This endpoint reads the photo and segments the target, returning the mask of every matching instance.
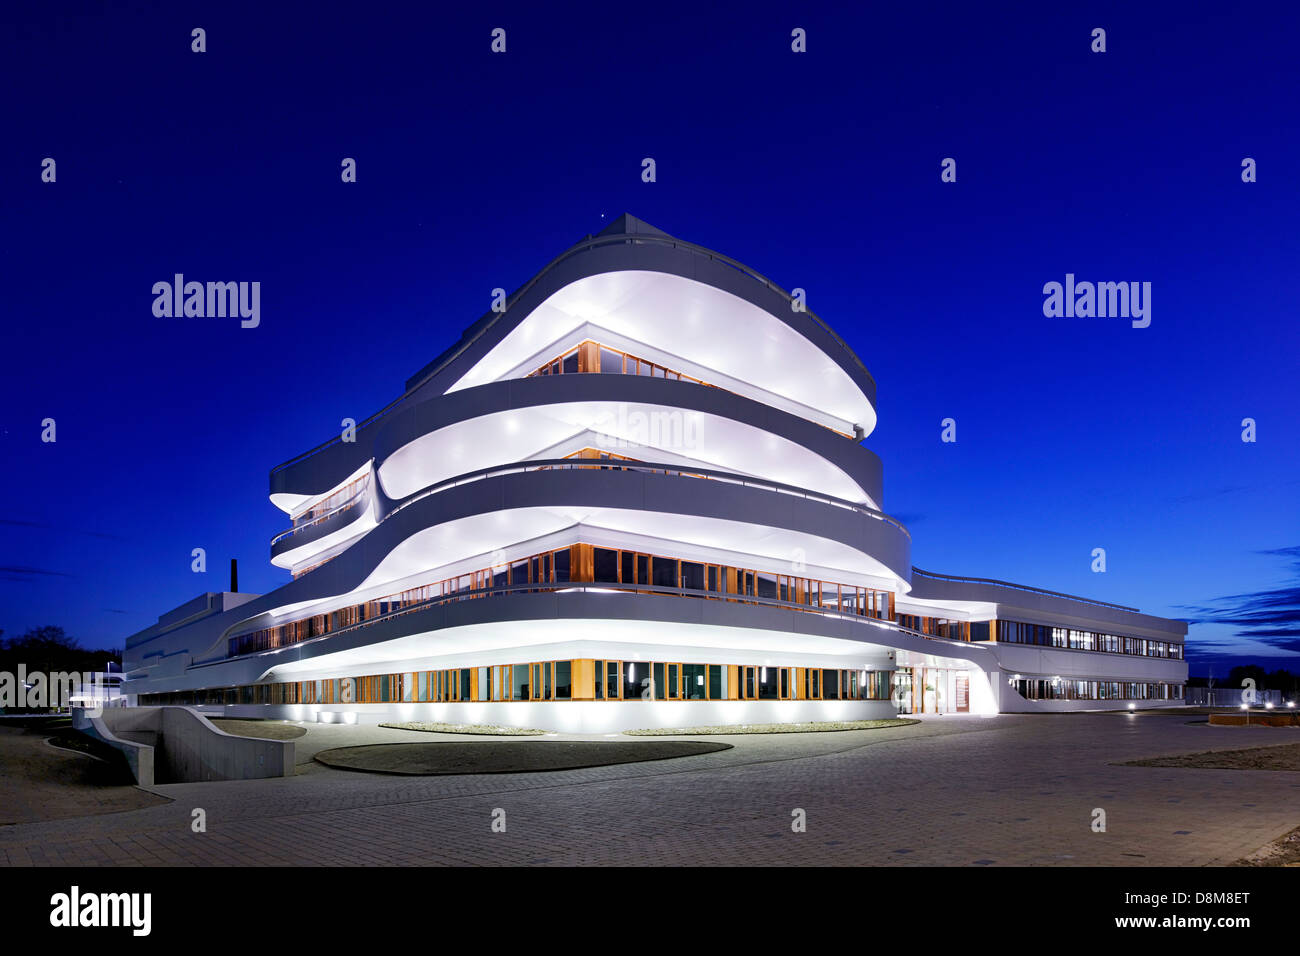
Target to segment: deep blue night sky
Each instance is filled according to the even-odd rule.
[[[225,589],[230,556],[239,558],[242,590],[264,592],[290,579],[269,563],[269,539],[289,522],[267,499],[268,470],[376,410],[488,307],[491,288],[517,288],[556,254],[624,211],[746,263],[786,288],[807,288],[810,306],[856,349],[878,382],[880,424],[867,442],[885,461],[885,508],[910,524],[918,567],[1029,583],[1198,621],[1190,635],[1194,675],[1233,658],[1295,669],[1300,633],[1295,611],[1300,544],[1297,399],[1298,90],[1296,7],[1113,4],[822,9],[803,4],[437,7],[323,4],[278,13],[230,4],[118,5],[110,15],[3,14],[0,53],[7,95],[0,172],[4,278],[0,626],[9,638],[37,625],[59,625],[89,646],[110,647],[200,591]],[[179,271],[194,279],[262,282],[262,325],[245,331],[235,319],[154,318],[151,286]],[[1152,282],[1152,325],[1136,330],[1123,318],[1044,318],[1042,286],[1070,272],[1082,280]],[[358,183],[340,183],[342,157],[358,159]],[[191,573],[191,548],[207,549],[209,573]],[[791,28],[808,30],[808,53],[790,52]],[[940,183],[941,158],[957,159],[958,182]],[[495,26],[507,29],[507,54],[488,51]],[[1241,182],[1242,157],[1257,159],[1259,182]],[[1089,52],[1093,27],[1107,29],[1107,53]],[[208,53],[189,51],[194,26],[206,28]],[[56,158],[57,183],[40,182],[42,158]],[[957,443],[939,442],[943,418],[957,420]],[[1107,573],[1089,571],[1094,547],[1107,549]],[[1258,442],[1241,441],[1242,418],[1257,419]],[[658,182],[640,181],[645,156],[657,159]],[[45,417],[57,420],[57,443],[40,442]]]

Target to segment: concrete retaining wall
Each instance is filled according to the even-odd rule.
[[[176,706],[157,707],[106,708],[93,718],[83,710],[74,710],[73,727],[100,739],[124,753],[139,784],[251,779],[293,775],[295,764],[294,742],[234,736],[220,730],[204,717],[189,708]]]

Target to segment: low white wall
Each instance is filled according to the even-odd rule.
[[[426,721],[465,724],[483,724],[540,729],[568,733],[615,733],[631,729],[869,719],[897,717],[896,709],[890,701],[809,701],[617,701],[408,703],[333,705],[231,705],[226,708],[227,716],[268,718],[316,722],[322,712],[330,719],[367,724],[386,722]]]
[[[1130,702],[1135,705],[1134,710],[1145,710],[1185,706],[1182,700],[1026,700],[1010,689],[1003,695],[1004,713],[1050,713],[1096,711],[1113,711],[1128,710]]]

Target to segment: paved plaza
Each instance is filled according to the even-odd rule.
[[[928,718],[918,725],[886,730],[712,738],[734,744],[732,750],[655,762],[546,773],[401,778],[331,769],[312,761],[313,753],[332,747],[402,740],[455,739],[381,728],[314,725],[297,742],[298,775],[274,780],[165,785],[149,788],[172,802],[126,812],[0,827],[0,863],[11,865],[572,865],[605,864],[712,865],[1213,865],[1233,862],[1300,825],[1300,773],[1118,766],[1125,761],[1169,754],[1293,742],[1291,731],[1210,727],[1185,716],[1077,714]],[[191,831],[194,809],[206,813],[207,833]],[[1096,807],[1105,811],[1106,833],[1091,829]],[[806,832],[791,830],[796,808],[806,813]],[[505,833],[492,831],[496,810],[504,810]],[[502,746],[530,746],[524,737]]]

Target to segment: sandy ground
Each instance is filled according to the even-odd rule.
[[[1236,866],[1269,867],[1300,867],[1300,827],[1268,844],[1246,857],[1230,865]]]
[[[383,773],[434,776],[438,775],[535,772],[576,769],[690,756],[732,749],[730,744],[691,741],[603,742],[577,741],[531,741],[526,744],[507,742],[466,742],[382,744],[327,750],[316,754],[316,760],[334,768]]]
[[[138,789],[125,765],[112,765],[88,755],[57,749],[46,742],[51,731],[31,731],[16,727],[0,727],[0,825],[45,821],[112,813],[169,803],[167,798]]]
[[[1300,771],[1300,742],[1280,745],[1230,750],[1209,751],[1128,762],[1124,766],[1163,767],[1174,767],[1207,769]]]

